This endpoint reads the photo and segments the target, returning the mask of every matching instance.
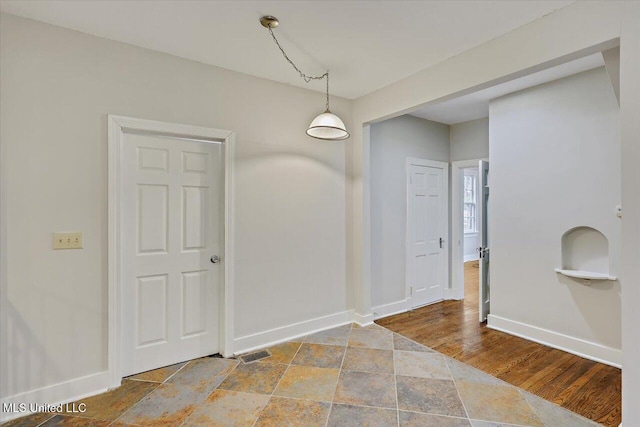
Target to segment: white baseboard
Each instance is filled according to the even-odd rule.
[[[596,343],[562,334],[552,331],[516,321],[489,314],[487,325],[489,328],[497,330],[561,350],[598,362],[619,368],[621,368],[622,358],[622,351]]]
[[[371,309],[375,320],[390,316],[403,313],[412,309],[410,297],[406,299],[373,307]],[[444,295],[444,300],[458,300],[463,298],[458,295],[459,291],[449,288],[445,288],[443,293]],[[424,306],[441,302],[441,300],[423,305]]]
[[[345,311],[288,325],[245,336],[234,339],[234,354],[240,354],[281,343],[290,340],[313,333],[354,322],[356,315],[353,309]]]
[[[109,378],[108,372],[105,371],[37,389],[21,393],[1,399],[2,406],[14,404],[29,403],[57,405],[75,401],[104,392],[108,390]],[[0,422],[4,422],[30,414],[29,412],[6,412],[2,411],[0,414]]]
[[[443,292],[444,298],[444,300],[460,300],[464,299],[464,289],[445,288]]]
[[[469,255],[464,255],[463,258],[464,262],[474,261],[478,261],[479,259],[478,254],[476,253]]]
[[[393,315],[403,313],[409,310],[409,299],[405,299],[398,301],[394,302],[373,307],[370,309],[373,313],[374,319],[379,319]]]
[[[354,322],[361,326],[366,326],[372,324],[373,324],[374,317],[374,313],[370,313],[366,315],[362,315],[354,312],[353,319]]]

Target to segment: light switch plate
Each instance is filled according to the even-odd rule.
[[[53,250],[66,249],[83,249],[83,239],[82,232],[53,232]]]

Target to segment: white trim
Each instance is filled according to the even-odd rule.
[[[224,283],[222,287],[223,293],[221,300],[222,306],[222,320],[220,323],[221,353],[224,357],[228,357],[232,356],[234,352],[233,341],[234,324],[233,320],[234,294],[235,273],[234,269],[235,263],[235,250],[233,236],[235,236],[234,219],[234,201],[233,196],[235,193],[234,172],[234,165],[235,135],[230,133],[223,144],[224,156],[225,178],[224,189],[224,250],[225,256],[222,263],[224,270]]]
[[[361,215],[362,213],[362,222],[359,230],[357,227],[357,222],[352,222],[353,230],[353,241],[351,244],[354,251],[352,278],[354,283],[360,282],[362,286],[354,288],[354,300],[355,311],[362,313],[370,313],[372,316],[371,307],[371,276],[372,272],[371,265],[371,208],[370,167],[371,159],[369,149],[362,151],[362,160],[363,164],[362,173],[362,181],[367,185],[363,185],[361,194],[362,200]],[[363,124],[361,129],[362,133],[362,138],[366,143],[368,148],[371,137],[371,127],[367,124]],[[355,205],[352,208],[353,212],[360,212],[358,205],[358,193],[352,194]]]
[[[357,323],[360,326],[365,326],[373,324],[374,316],[373,312],[365,315],[362,315],[356,312],[354,312],[353,317],[353,322]]]
[[[372,308],[374,319],[379,319],[397,314],[404,313],[410,309],[410,300],[408,298],[394,302],[373,307]]]
[[[106,371],[77,378],[67,381],[17,394],[2,399],[2,404],[18,404],[27,403],[48,404],[55,405],[67,403],[105,392],[109,389],[109,373]],[[27,412],[12,412],[6,413],[2,411],[0,414],[0,423],[31,414]]]
[[[488,161],[488,159],[470,159],[472,160],[455,161],[451,163],[451,234],[451,298],[459,300],[464,299],[464,247],[463,216],[463,195],[462,186],[463,182],[462,177],[464,168],[478,167],[481,160]]]
[[[169,123],[112,115],[108,115],[108,244],[108,388],[118,387],[121,383],[120,343],[121,335],[121,268],[122,264],[120,235],[122,222],[121,213],[121,177],[122,147],[125,131],[153,133],[182,138],[221,142],[224,148],[225,172],[225,213],[224,217],[225,243],[225,253],[223,257],[224,269],[224,292],[220,340],[220,347],[223,354],[228,355],[233,353],[231,337],[233,336],[232,308],[233,296],[233,205],[232,200],[233,186],[232,178],[233,168],[233,152],[234,134],[230,131],[180,124]]]
[[[349,310],[300,322],[248,335],[234,339],[234,344],[235,354],[240,354],[267,347],[317,332],[352,323],[356,315],[353,310]]]
[[[613,348],[589,341],[559,333],[524,323],[489,314],[487,325],[489,328],[510,334],[576,355],[591,360],[619,368],[621,368],[622,360],[622,350]]]
[[[464,255],[463,259],[463,263],[465,263],[471,261],[478,261],[479,259],[478,255],[474,253],[475,254],[465,255]]]
[[[443,300],[458,300],[461,298],[457,298],[457,296],[450,287],[448,287],[444,289],[443,298]]]
[[[443,203],[445,207],[444,212],[444,244],[444,255],[443,290],[443,299],[448,299],[449,277],[449,217],[448,213],[449,205],[449,163],[412,157],[406,157],[405,165],[406,191],[406,216],[405,239],[405,294],[409,307],[413,305],[411,301],[412,297],[410,290],[413,276],[413,270],[411,267],[411,258],[410,228],[410,219],[409,204],[411,183],[410,178],[410,166],[414,165],[438,168],[443,170]]]
[[[119,281],[122,263],[120,245],[120,228],[121,218],[120,213],[121,199],[120,195],[121,181],[121,167],[120,163],[121,153],[122,128],[116,120],[109,116],[108,121],[108,224],[108,360],[109,388],[115,388],[121,384],[120,343],[120,296]]]

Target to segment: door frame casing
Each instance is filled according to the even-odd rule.
[[[463,224],[463,205],[462,176],[464,168],[478,167],[480,161],[489,161],[488,157],[470,160],[454,161],[451,164],[451,292],[451,299],[460,300],[464,299],[464,258],[463,241],[464,237]]]
[[[444,251],[443,286],[443,300],[449,299],[449,216],[448,212],[449,206],[449,162],[444,162],[412,157],[407,157],[405,161],[406,189],[406,216],[405,239],[405,297],[407,302],[406,306],[408,310],[415,308],[412,303],[411,284],[410,286],[412,275],[411,270],[411,238],[410,234],[411,226],[410,221],[411,217],[409,208],[410,204],[410,191],[411,187],[410,170],[411,165],[439,168],[443,170],[443,203],[445,206],[443,218],[444,222],[444,237],[443,247]]]
[[[123,146],[125,132],[132,131],[222,144],[224,162],[223,208],[224,224],[223,229],[224,243],[222,284],[219,289],[220,295],[219,319],[220,333],[220,351],[225,358],[233,355],[233,320],[232,313],[234,289],[234,262],[233,183],[234,133],[230,131],[203,127],[112,115],[108,115],[108,275],[108,368],[109,388],[120,387],[122,376],[121,354],[122,316],[121,298],[123,281],[122,274],[123,261],[121,248],[122,216],[122,184]]]

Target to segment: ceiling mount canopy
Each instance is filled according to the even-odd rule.
[[[261,23],[263,27],[268,28],[270,29],[275,28],[279,25],[279,22],[277,18],[273,16],[269,15],[265,15],[260,18],[260,23]]]
[[[268,15],[260,17],[260,22],[263,27],[267,28],[275,43],[287,61],[299,74],[302,79],[308,83],[313,80],[319,80],[326,79],[326,109],[311,122],[306,132],[310,136],[318,139],[327,140],[343,140],[349,138],[349,134],[343,121],[329,110],[329,71],[319,76],[309,76],[302,72],[287,55],[274,34],[273,29],[279,26],[278,18]]]

